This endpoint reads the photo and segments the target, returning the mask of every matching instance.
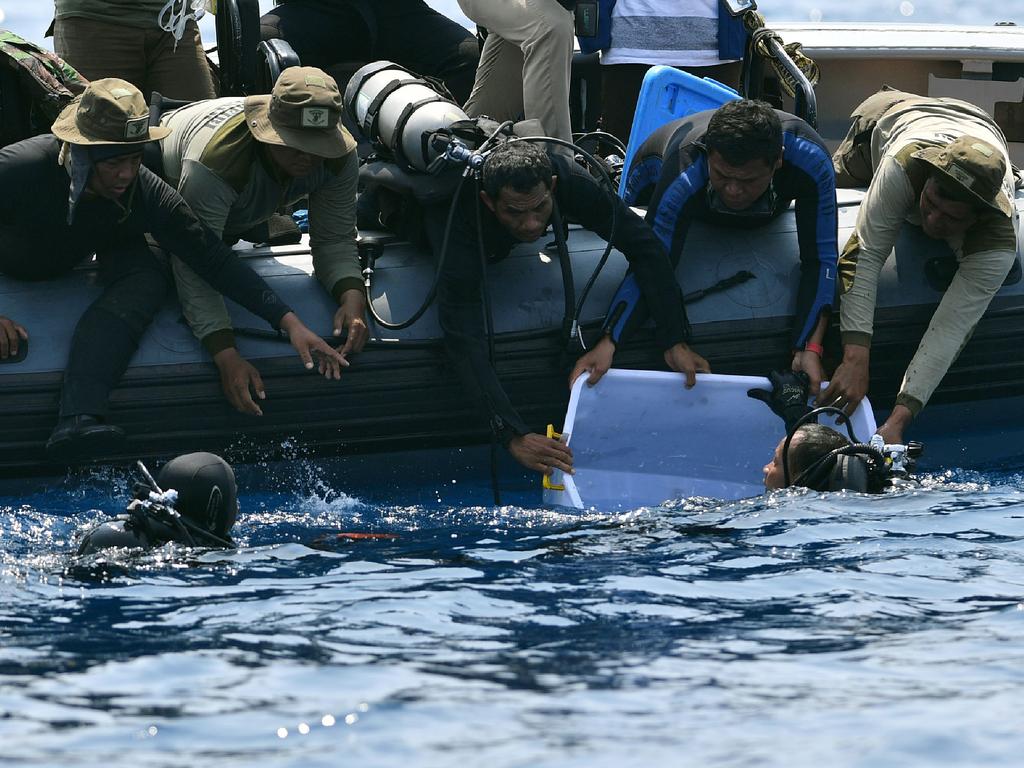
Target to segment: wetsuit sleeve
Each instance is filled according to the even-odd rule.
[[[820,144],[802,136],[786,133],[784,137],[784,161],[797,171],[798,190],[795,196],[796,218],[800,260],[800,280],[797,294],[796,313],[797,321],[794,329],[793,348],[802,350],[823,312],[831,309],[835,300],[838,251],[837,245],[838,227],[834,169],[830,155]]]
[[[690,333],[683,300],[674,272],[681,258],[687,235],[694,216],[694,210],[698,195],[703,194],[708,182],[707,162],[703,155],[698,155],[689,163],[687,154],[676,160],[683,163],[683,168],[666,184],[659,184],[648,211],[646,223],[668,256],[672,279],[667,285],[675,290],[683,321],[683,335],[680,341],[689,342]],[[613,298],[605,320],[605,329],[618,346],[645,322],[650,312],[647,301],[635,271],[631,271],[624,279]],[[665,168],[674,167],[666,161]]]
[[[630,275],[627,280],[632,279],[650,312],[655,318],[659,343],[664,350],[689,339],[689,331],[680,291],[665,247],[645,221],[635,213],[616,195],[607,193],[590,177],[577,172],[569,172],[567,193],[558,195],[560,207],[573,220],[607,240],[625,256],[630,266]]]
[[[328,173],[326,182],[310,194],[310,244],[315,275],[327,291],[338,301],[345,291],[351,289],[363,290],[363,283],[356,242],[356,195],[358,180],[358,155],[352,151],[344,160],[337,174]]]
[[[943,296],[906,371],[896,403],[906,406],[915,416],[924,406],[970,337],[980,319],[1003,282],[1016,257],[1016,240],[1011,219],[994,213],[982,225],[977,224],[971,229],[982,230],[981,237],[987,250],[966,254],[971,247],[970,236],[965,244],[965,254],[950,285]]]
[[[220,293],[215,290],[177,255],[172,253],[171,262],[179,298],[185,318],[193,332],[211,355],[235,345],[231,319]],[[200,162],[184,160],[178,191],[195,214],[217,237],[221,239],[232,207],[238,196],[234,189]]]
[[[492,430],[505,446],[516,436],[526,434],[530,431],[509,400],[489,359],[481,291],[483,278],[477,236],[474,185],[467,183],[462,190],[450,237],[449,248],[438,286],[439,317],[447,352],[465,389],[487,415]],[[442,221],[448,215],[448,210],[436,214]]]
[[[245,264],[207,227],[203,225],[177,192],[143,167],[139,174],[138,204],[144,207],[146,225],[157,242],[178,256],[211,286],[277,328],[282,317],[291,311],[261,277]]]
[[[839,265],[842,284],[842,295],[840,303],[840,327],[843,345],[852,344],[870,348],[879,275],[894,246],[901,226],[914,206],[914,192],[907,174],[893,157],[888,156],[883,158],[861,203],[854,233],[845,247]]]

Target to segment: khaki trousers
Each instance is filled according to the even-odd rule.
[[[157,91],[167,98],[191,101],[216,97],[212,76],[203,50],[198,26],[191,19],[175,51],[173,36],[154,25],[151,30],[81,17],[58,19],[54,27],[55,52],[89,80],[111,77],[118,77],[132,83],[141,90],[148,101],[151,93]]]
[[[473,88],[464,110],[471,116],[485,115],[498,120],[518,119],[519,115],[540,120],[548,135],[571,142],[572,135],[569,107],[570,68],[574,45],[574,15],[555,0],[458,0],[460,7],[470,19],[488,30]]]

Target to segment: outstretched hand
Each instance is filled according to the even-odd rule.
[[[696,372],[711,373],[710,364],[701,356],[692,350],[684,343],[678,343],[664,352],[664,360],[670,369],[684,374],[686,378],[686,388],[692,388],[696,383]]]
[[[259,400],[265,400],[266,394],[261,377],[256,368],[233,347],[228,347],[218,352],[213,358],[220,375],[222,389],[227,400],[237,411],[258,416],[263,416],[262,409],[253,397],[254,393]]]
[[[809,380],[809,396],[816,397],[820,394],[821,383],[824,379],[824,370],[821,358],[817,353],[810,350],[801,350],[794,354],[791,367],[793,372],[801,371],[805,373]]]
[[[366,301],[364,292],[359,289],[349,289],[342,294],[339,307],[334,316],[333,325],[333,336],[340,336],[343,329],[347,329],[347,339],[339,353],[344,357],[350,352],[358,353],[363,349],[369,336],[369,331],[365,317],[366,309]]]
[[[288,312],[281,321],[281,327],[288,333],[290,342],[297,351],[305,367],[311,371],[314,367],[313,357],[317,358],[317,368],[320,374],[327,378],[340,379],[341,369],[349,366],[348,362],[338,351],[331,347],[302,323],[293,312]]]
[[[751,389],[747,391],[748,396],[766,403],[774,413],[784,420],[788,433],[798,421],[812,409],[807,405],[810,382],[808,375],[802,371],[773,370],[768,377],[772,387],[771,391],[760,389]]]
[[[577,378],[585,372],[589,373],[586,383],[590,386],[595,386],[611,367],[616,345],[607,334],[597,344],[578,359],[569,378],[569,384],[570,390]]]
[[[27,331],[21,325],[6,317],[0,315],[0,359],[6,359],[9,357],[17,357],[19,350],[19,341],[28,339]]]
[[[571,474],[574,472],[572,451],[567,445],[553,438],[549,438],[536,433],[530,433],[514,437],[509,444],[508,449],[513,456],[522,466],[549,476],[555,468]]]
[[[842,409],[847,415],[851,415],[867,394],[869,383],[869,348],[849,344],[845,349],[843,362],[837,367],[827,387],[817,398],[816,406],[830,406]]]

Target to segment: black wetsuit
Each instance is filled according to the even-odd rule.
[[[459,104],[466,101],[472,87],[479,58],[479,45],[475,36],[458,23],[431,8],[422,0],[286,0],[261,18],[261,35],[263,40],[282,38],[294,48],[304,65],[328,69],[339,62],[389,60],[406,67],[417,74],[441,78]]]
[[[224,544],[214,543],[197,533],[190,542],[184,533],[154,519],[145,517],[134,517],[128,513],[116,517],[91,529],[85,533],[77,551],[77,555],[86,555],[110,548],[150,549],[162,546],[173,541],[185,546],[219,547],[231,545],[231,540],[226,534],[222,537]]]
[[[135,182],[118,202],[83,194],[71,224],[67,224],[70,177],[58,160],[60,143],[51,133],[8,146],[0,150],[0,271],[11,277],[29,280],[52,279],[65,273],[96,252],[105,290],[78,320],[64,379],[60,412],[61,418],[82,414],[107,415],[109,393],[121,377],[143,333],[163,303],[171,285],[170,270],[162,254],[148,246],[146,234],[180,258],[219,291],[277,327],[282,317],[290,310],[252,269],[242,263],[195,215],[176,191],[142,166]]]
[[[475,185],[468,183],[463,187],[450,238],[449,249],[438,292],[440,320],[449,354],[467,391],[477,396],[490,419],[491,428],[506,446],[512,438],[530,431],[512,405],[489,361],[481,294],[481,266],[476,227],[476,206],[480,205],[484,248],[491,261],[505,257],[517,242],[498,222],[494,215],[479,202]],[[613,204],[617,221],[613,245],[625,255],[646,296],[658,325],[658,339],[666,350],[688,337],[680,293],[665,250],[648,225],[617,197],[609,194],[590,176],[574,163],[552,154],[551,159],[558,181],[555,188],[555,202],[563,218],[578,223],[607,240],[610,233]],[[437,218],[443,221],[443,213],[437,212]]]
[[[154,527],[159,524],[152,523],[145,527],[136,526],[129,516],[123,515],[95,527],[84,535],[77,551],[77,555],[87,555],[111,548],[131,548],[149,549],[161,546],[175,538],[172,531],[166,526],[159,525],[159,531]]]
[[[792,336],[793,349],[802,349],[823,311],[834,306],[838,250],[835,177],[830,154],[819,135],[801,118],[777,110],[783,129],[783,161],[772,181],[773,198],[761,201],[764,215],[758,216],[713,211],[708,199],[708,158],[702,142],[714,109],[687,116],[661,127],[644,142],[630,168],[624,198],[632,205],[649,199],[647,221],[668,250],[674,266],[679,262],[692,221],[699,220],[729,228],[761,226],[782,213],[795,201],[801,274],[796,301],[797,322]],[[626,277],[610,305],[608,329],[618,343],[647,318],[642,297],[631,275]]]

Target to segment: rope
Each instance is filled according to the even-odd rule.
[[[802,43],[796,42],[786,44],[779,34],[767,28],[764,16],[757,11],[748,11],[744,16],[744,23],[751,38],[751,46],[753,51],[769,61],[780,82],[782,88],[789,97],[796,98],[797,85],[792,76],[771,54],[766,44],[767,39],[776,40],[814,87],[819,83],[820,71],[818,65],[802,51]]]
[[[199,20],[204,16],[211,3],[206,0],[167,0],[157,17],[158,25],[164,31],[174,35],[174,51],[182,38],[187,24],[190,19]]]

